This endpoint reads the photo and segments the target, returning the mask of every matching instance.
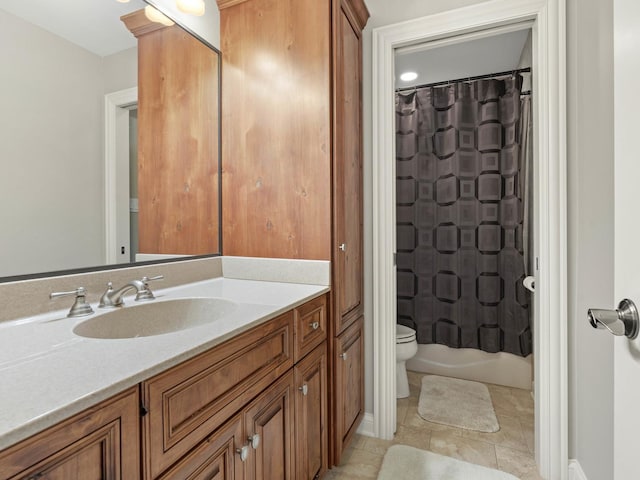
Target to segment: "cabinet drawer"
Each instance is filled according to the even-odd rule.
[[[327,296],[323,295],[304,304],[294,310],[295,328],[295,351],[294,358],[296,362],[301,359],[324,341],[327,335]]]
[[[51,428],[40,433],[0,453],[0,479],[49,478],[62,478],[66,480],[84,480],[90,478],[101,478],[107,480],[134,480],[140,477],[139,437],[139,402],[138,387],[136,386]]]
[[[143,434],[145,453],[144,478],[155,478],[224,423],[253,398],[293,365],[293,311],[281,316],[234,338],[199,356],[175,367],[142,384],[143,400],[148,412],[143,421]]]

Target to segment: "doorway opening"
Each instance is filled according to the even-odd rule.
[[[105,258],[106,264],[122,264],[135,262],[137,253],[137,218],[138,214],[137,191],[137,87],[105,95]]]
[[[532,25],[524,23],[514,28],[493,29],[490,36],[444,45],[434,41],[395,49],[396,227],[397,306],[396,369],[396,436],[405,442],[415,436],[429,439],[430,449],[441,453],[443,444],[457,447],[459,458],[506,471],[519,477],[534,471],[533,337],[534,313],[532,293],[524,286],[534,278],[535,253],[532,205],[534,201],[531,101],[532,91]],[[486,408],[475,404],[477,394],[486,399]],[[440,402],[445,406],[446,413],[431,410]],[[485,432],[468,437],[464,428]],[[474,449],[473,455],[464,453],[469,445]],[[450,427],[443,433],[442,422]]]
[[[394,54],[397,49],[428,43],[432,46],[443,46],[492,36],[505,27],[514,30],[532,29],[532,46],[534,149],[536,153],[534,211],[539,217],[534,226],[536,255],[541,260],[536,266],[535,323],[533,333],[535,396],[535,454],[540,473],[547,478],[567,479],[567,406],[566,277],[566,188],[564,180],[566,171],[565,134],[565,66],[563,53],[565,45],[564,4],[553,0],[527,1],[497,0],[399,24],[373,29],[373,192],[374,272],[373,341],[376,354],[373,359],[374,397],[373,431],[376,436],[391,439],[396,426],[395,371],[395,327],[397,310],[395,253],[396,249],[395,222],[396,178],[395,165],[391,161],[396,153],[394,111],[395,69]]]

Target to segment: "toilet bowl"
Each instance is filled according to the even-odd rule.
[[[418,349],[416,337],[416,331],[404,325],[396,324],[396,398],[404,398],[408,397],[410,393],[406,368],[406,361],[416,355]]]

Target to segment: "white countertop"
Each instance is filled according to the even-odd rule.
[[[162,335],[124,339],[91,339],[75,335],[72,330],[78,323],[109,312],[92,304],[96,313],[90,316],[75,318],[66,318],[67,309],[18,320],[0,323],[0,450],[14,444],[173,366],[226,340],[330,290],[326,285],[317,285],[234,279],[222,277],[165,289],[154,289],[157,302],[174,298],[213,297],[231,300],[238,303],[237,308],[227,316],[212,323]],[[134,302],[131,295],[125,298],[125,308],[141,302]]]

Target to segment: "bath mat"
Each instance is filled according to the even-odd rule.
[[[419,400],[418,413],[424,419],[430,422],[452,426],[465,429],[489,433],[498,432],[499,426],[488,389],[485,385],[477,382],[433,375],[427,375],[422,378],[422,386]]]
[[[384,457],[381,469],[378,475],[377,480],[503,480],[519,480],[514,476],[507,473],[426,451],[403,445],[393,445],[387,451]]]

